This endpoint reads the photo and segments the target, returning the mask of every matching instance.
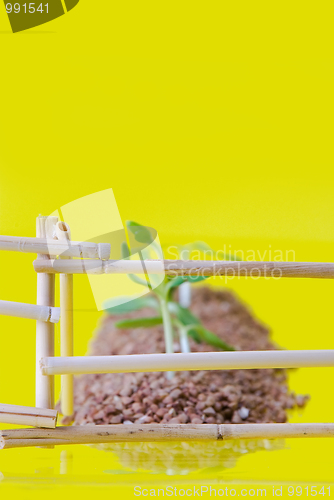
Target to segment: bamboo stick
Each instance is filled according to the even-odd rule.
[[[62,313],[60,326],[61,354],[62,357],[69,357],[73,356],[73,275],[69,274],[60,274],[60,304]],[[61,375],[61,413],[65,416],[72,416],[74,412],[73,391],[73,375],[67,375]],[[56,235],[59,241],[71,241],[71,235],[69,225],[63,222],[58,222],[56,225]],[[66,259],[68,257],[61,257]]]
[[[312,367],[334,367],[334,350],[295,350],[289,351],[269,350],[267,351],[243,351],[157,354],[122,355],[106,356],[60,357],[46,357],[41,360],[41,370],[44,375],[79,374],[146,372],[213,370],[287,368]]]
[[[6,404],[0,404],[0,423],[31,426],[49,428],[55,428],[57,421],[57,410],[44,409]]]
[[[38,320],[46,322],[58,323],[60,318],[60,308],[36,305],[32,304],[22,303],[13,302],[0,300],[0,315],[15,317]]]
[[[53,430],[41,429],[20,429],[0,431],[0,449],[47,445],[88,444],[125,442],[181,441],[221,441],[239,439],[266,439],[312,437],[334,437],[334,423],[276,424],[263,424],[148,424],[140,425],[136,424],[59,427]]]
[[[197,276],[215,276],[250,277],[256,279],[260,277],[268,279],[285,277],[306,278],[334,278],[334,263],[302,262],[269,262],[201,261],[145,260],[146,272],[152,274],[166,274],[172,276],[186,275]],[[43,261],[38,259],[33,262],[36,273],[48,273],[53,274],[60,273],[83,274],[130,274],[143,273],[143,265],[141,260],[88,260],[84,259],[69,261],[53,260]]]
[[[54,406],[54,376],[46,376],[41,373],[39,366],[41,358],[48,356],[54,356],[54,325],[51,323],[47,323],[37,320],[36,325],[36,391],[35,395],[36,407],[41,408],[47,408],[52,409]],[[55,295],[55,277],[47,274],[39,274],[37,277],[37,304],[43,306],[53,307]],[[52,238],[54,235],[55,224],[59,221],[57,217],[45,217],[39,216],[36,221],[36,231],[37,237],[46,238]],[[38,255],[41,259],[46,261],[50,258],[46,255]]]
[[[258,424],[220,424],[220,431],[224,440],[239,439],[271,439],[280,438],[329,437],[334,437],[334,423],[281,423],[262,423]]]
[[[21,252],[26,253],[33,253],[56,256],[59,255],[73,257],[99,259],[105,260],[109,258],[110,254],[111,245],[107,243],[102,243],[98,244],[89,242],[71,242],[71,244],[65,241],[58,241],[53,239],[4,236],[0,235],[0,250]]]

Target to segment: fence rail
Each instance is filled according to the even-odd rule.
[[[43,306],[32,304],[22,303],[7,301],[0,300],[0,315],[23,318],[43,321],[45,322],[58,323],[60,319],[60,308],[56,307]]]
[[[21,406],[4,404],[0,404],[0,422],[3,423],[18,425],[25,425],[46,428],[55,428],[57,421],[57,411],[55,410]]]
[[[259,439],[321,437],[334,437],[334,423],[309,423],[301,424],[268,423],[265,424],[151,424],[79,426],[69,427],[59,427],[55,429],[17,429],[6,431],[0,431],[0,449],[23,447],[78,444],[114,443],[120,442],[183,441],[223,441],[237,439]]]
[[[53,239],[5,236],[0,235],[0,250],[27,253],[35,253],[43,255],[49,255],[54,256],[59,255],[71,257],[101,259],[108,259],[110,255],[111,245],[107,243],[75,242],[68,243],[68,242]]]
[[[313,367],[334,367],[334,350],[293,350],[289,351],[277,350],[269,350],[267,351],[243,351],[187,353],[122,355],[104,356],[48,357],[42,359],[40,364],[43,375],[80,374],[145,372],[216,370],[251,369],[286,368]]]
[[[55,274],[59,273],[80,274],[143,274],[143,261],[148,274],[167,274],[173,276],[242,276],[272,278],[288,277],[293,278],[315,278],[334,279],[334,263],[294,262],[222,261],[206,261],[154,260],[88,260],[84,259],[67,261],[53,259],[49,260],[34,260],[34,268],[37,273]]]

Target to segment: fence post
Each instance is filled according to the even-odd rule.
[[[43,376],[40,367],[40,359],[46,356],[54,357],[54,324],[49,322],[37,321],[36,324],[36,370],[35,393],[36,408],[45,408],[54,409],[54,376]],[[54,307],[55,295],[55,276],[42,273],[37,275],[37,305]],[[58,217],[49,217],[39,216],[36,221],[36,234],[37,238],[46,238],[53,239],[55,236],[55,225],[58,221]],[[43,255],[39,254],[37,258],[47,260],[51,258],[47,255]]]
[[[60,326],[61,356],[69,357],[73,356],[73,275],[69,274],[60,274],[59,278],[61,315]],[[61,375],[61,413],[65,416],[72,416],[74,412],[73,397],[73,375]],[[59,241],[68,241],[70,246],[71,235],[70,228],[65,222],[59,221],[56,226],[56,235]],[[71,257],[62,257],[66,259]]]

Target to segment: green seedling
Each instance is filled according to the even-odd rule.
[[[156,310],[156,315],[149,317],[119,320],[114,325],[119,328],[137,328],[142,327],[149,328],[161,324],[163,325],[166,354],[174,352],[174,328],[178,331],[179,340],[182,352],[186,353],[190,352],[189,337],[199,343],[203,342],[225,351],[231,351],[235,349],[223,341],[216,335],[204,327],[199,320],[188,308],[184,307],[173,299],[173,291],[185,283],[197,283],[207,278],[202,276],[179,276],[175,277],[165,276],[162,282],[155,288],[151,288],[149,277],[145,275],[146,281],[133,274],[128,274],[129,278],[135,282],[151,289],[151,294],[127,301],[120,305],[111,306],[106,309],[108,313],[114,315],[122,314],[142,309],[148,307]],[[145,227],[132,221],[127,221],[127,227],[138,242],[154,246],[155,243],[149,230]],[[130,252],[127,244],[123,242],[122,249],[123,258],[130,258]],[[197,242],[198,250],[211,248],[204,243]],[[188,245],[186,249],[190,254],[195,245]],[[168,373],[169,378],[174,374]]]

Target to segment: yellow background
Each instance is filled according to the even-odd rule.
[[[331,261],[334,253],[333,140],[333,2],[189,2],[122,2],[82,0],[69,14],[33,30],[12,35],[3,5],[0,5],[1,100],[0,111],[0,234],[34,236],[36,215],[47,215],[72,200],[112,186],[123,220],[133,219],[156,228],[163,244],[183,243],[201,238],[219,250],[225,243],[235,249],[295,249],[296,260]],[[233,280],[228,283],[273,330],[273,338],[285,348],[333,348],[333,284],[329,280],[288,280],[274,281]],[[289,450],[244,456],[226,477],[230,480],[281,481],[332,481],[332,440],[288,441]],[[34,405],[34,322],[1,317],[0,402]],[[60,450],[1,451],[0,468],[6,479],[0,487],[12,489],[23,498],[36,493],[15,476],[34,477],[40,469],[27,463],[45,463],[58,487]],[[332,369],[294,371],[290,385],[298,392],[311,392],[312,400],[303,415],[293,415],[293,421],[333,421]],[[4,253],[0,256],[0,299],[33,302],[36,297],[36,277],[32,268],[33,256]],[[74,454],[85,481],[95,471],[96,485],[104,482],[104,453],[80,448]],[[84,354],[100,313],[76,311],[75,354]],[[93,301],[86,277],[75,278],[76,309],[92,309]],[[131,499],[133,490],[118,486]]]

